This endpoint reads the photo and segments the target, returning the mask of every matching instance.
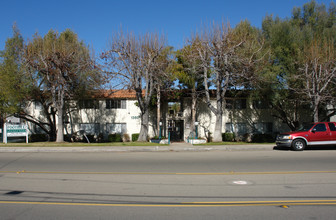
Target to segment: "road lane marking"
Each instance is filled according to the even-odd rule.
[[[188,204],[192,203],[193,204],[239,204],[254,203],[258,204],[259,203],[332,203],[336,202],[336,200],[273,200],[266,200],[264,201],[230,201],[222,202],[224,201],[208,202],[189,202]]]
[[[188,172],[184,173],[164,172],[86,172],[64,171],[34,171],[23,170],[19,171],[0,171],[0,173],[7,173],[28,174],[96,174],[100,174],[107,175],[105,174],[116,175],[262,175],[283,174],[307,174],[336,173],[336,171],[286,171],[264,172],[236,172],[232,171],[228,172],[218,172],[214,173],[194,172],[190,173]]]
[[[235,181],[231,182],[234,184],[241,185],[246,185],[249,183],[246,181],[241,180],[237,181]]]
[[[294,206],[317,205],[336,205],[336,200],[290,200],[286,201],[245,201],[211,202],[197,202],[175,203],[141,203],[134,204],[132,203],[86,203],[54,202],[42,202],[20,201],[0,201],[0,204],[5,204],[28,205],[50,205],[71,206],[97,206],[104,207],[102,206],[109,207],[214,207],[223,206],[228,207],[239,206],[243,207],[252,206]]]

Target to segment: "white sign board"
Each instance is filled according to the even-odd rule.
[[[4,143],[7,143],[7,137],[26,137],[26,143],[28,143],[28,128],[27,124],[9,124],[5,123],[4,125],[4,129],[3,138]]]

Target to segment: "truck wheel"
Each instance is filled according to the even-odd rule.
[[[292,143],[292,150],[297,151],[303,151],[306,145],[305,141],[301,139],[296,139],[298,140],[294,140]]]

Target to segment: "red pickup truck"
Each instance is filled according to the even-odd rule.
[[[312,145],[336,145],[336,122],[319,122],[304,126],[297,131],[284,133],[278,135],[276,139],[276,145],[280,147],[289,147],[293,150],[300,151],[304,150],[307,145],[311,146]]]

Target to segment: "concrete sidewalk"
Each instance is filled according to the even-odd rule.
[[[73,147],[0,147],[0,153],[3,152],[172,152],[195,151],[269,151],[274,149],[275,144],[260,144],[238,145],[210,145],[206,146],[198,145],[192,145],[188,143],[173,143],[168,146],[156,145],[158,146],[107,146]]]

